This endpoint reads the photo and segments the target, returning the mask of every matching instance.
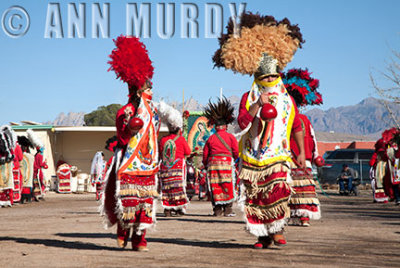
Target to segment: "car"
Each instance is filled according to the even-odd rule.
[[[321,183],[335,184],[337,179],[343,168],[343,164],[347,164],[351,168],[355,170],[357,174],[357,180],[362,184],[369,183],[369,161],[374,153],[374,149],[338,149],[333,151],[326,157],[324,166],[318,168],[318,177]]]

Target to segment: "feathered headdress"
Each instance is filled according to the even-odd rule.
[[[118,143],[117,136],[114,136],[110,138],[106,141],[106,144],[105,149],[110,150],[108,151],[114,152],[114,150]]]
[[[316,90],[319,86],[319,80],[311,77],[309,72],[306,68],[305,70],[299,69],[291,69],[287,72],[281,74],[282,80],[289,94],[293,97],[295,101],[297,106],[316,105],[322,104],[323,102],[321,94]]]
[[[43,143],[42,142],[36,134],[32,129],[28,129],[27,132],[27,134],[28,138],[33,145],[33,146],[37,148],[38,147],[42,148],[43,147]]]
[[[384,131],[383,131],[381,135],[382,135],[383,142],[387,145],[389,145],[394,142],[394,143],[399,144],[398,142],[400,141],[400,131],[398,128],[392,127],[394,128],[387,129]]]
[[[182,114],[177,110],[163,101],[160,101],[157,105],[158,114],[159,114],[161,121],[167,124],[169,131],[173,132],[183,127],[183,121]]]
[[[0,164],[8,163],[12,161],[14,157],[13,152],[14,147],[15,149],[17,138],[15,133],[10,126],[6,125],[2,125],[0,129]]]
[[[221,98],[223,99],[219,99],[219,101],[215,104],[210,101],[204,110],[204,116],[209,120],[208,124],[211,125],[226,125],[232,123],[234,120],[234,108],[226,97]]]
[[[154,69],[148,55],[148,52],[145,46],[138,38],[129,36],[129,37],[121,35],[115,40],[113,40],[116,46],[109,56],[112,59],[108,62],[111,66],[108,71],[112,70],[116,72],[117,78],[125,82],[131,87],[134,87],[139,90],[146,82],[152,78]]]
[[[33,150],[34,147],[30,140],[27,137],[23,136],[18,136],[18,141],[19,145],[25,149],[29,152],[29,148],[32,148]]]
[[[298,25],[292,25],[287,18],[280,21],[275,20],[273,16],[262,16],[259,14],[255,14],[248,12],[241,15],[239,25],[235,27],[234,21],[230,18],[227,27],[227,33],[222,35],[219,39],[220,48],[214,54],[213,59],[215,67],[223,67],[244,74],[252,75],[257,73],[262,65],[266,66],[268,64],[259,64],[265,61],[269,64],[273,64],[273,59],[277,61],[278,70],[283,70],[287,64],[291,61],[294,54],[304,41]]]

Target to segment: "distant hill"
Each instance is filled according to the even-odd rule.
[[[316,131],[327,132],[331,132],[331,131],[343,133],[350,133],[356,135],[370,135],[375,136],[380,134],[384,130],[394,125],[390,118],[389,114],[387,110],[378,99],[371,97],[363,100],[359,104],[348,106],[343,106],[335,108],[331,108],[325,111],[317,108],[311,110],[305,113],[308,116]],[[390,106],[396,117],[400,117],[400,106],[391,103]]]
[[[62,111],[56,118],[54,121],[45,122],[45,124],[47,124],[57,126],[83,126],[84,124],[84,117],[85,113],[83,112],[77,112],[79,113],[71,112],[67,113],[69,114],[64,114]]]
[[[371,97],[363,100],[359,103],[355,105],[346,106],[342,106],[335,108],[331,108],[325,111],[318,108],[315,108],[305,113],[309,118],[314,127],[315,131],[320,132],[327,132],[344,133],[362,136],[368,136],[374,139],[379,136],[382,131],[393,126],[393,122],[391,121],[387,110],[378,99]],[[53,122],[46,122],[46,124],[50,124],[58,126],[84,126],[84,112],[77,113],[69,112],[68,114],[60,113]],[[199,111],[203,110],[204,105],[192,98],[185,101],[184,110]],[[236,96],[232,96],[227,98],[229,99],[237,111],[240,103],[240,97]],[[396,117],[400,117],[400,107],[390,103],[390,105]],[[182,103],[176,102],[168,103],[180,111],[182,111]]]

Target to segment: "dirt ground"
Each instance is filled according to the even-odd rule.
[[[244,231],[243,214],[235,207],[238,216],[231,218],[216,218],[211,216],[211,204],[204,201],[192,201],[186,215],[182,217],[165,218],[158,208],[157,229],[147,234],[150,252],[133,252],[129,246],[124,251],[116,248],[115,227],[108,230],[103,229],[102,220],[97,212],[97,205],[94,194],[72,194],[64,195],[51,192],[46,196],[46,201],[0,209],[1,232],[0,237],[0,257],[2,267],[285,267],[289,266],[306,267],[400,267],[400,208],[392,203],[384,204],[372,203],[370,191],[362,191],[360,196],[343,197],[330,192],[329,196],[320,194],[322,217],[321,221],[313,221],[311,227],[288,226],[286,234],[288,245],[282,248],[273,247],[269,249],[257,250],[251,248],[256,239]]]

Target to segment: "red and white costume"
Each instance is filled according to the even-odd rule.
[[[292,181],[291,185],[295,193],[292,194],[289,203],[292,219],[296,219],[300,218],[300,220],[307,221],[311,219],[316,220],[320,219],[320,204],[316,192],[316,187],[311,170],[313,161],[318,157],[317,143],[315,137],[315,133],[309,119],[304,114],[298,114],[299,119],[301,122],[301,126],[304,136],[304,144],[306,160],[306,170],[299,168],[292,169]],[[291,149],[294,155],[294,159],[298,157],[299,151],[292,135],[291,144]]]
[[[255,236],[264,237],[275,234],[283,230],[290,216],[290,210],[288,203],[292,190],[288,184],[292,159],[290,149],[290,132],[297,132],[302,130],[296,105],[291,97],[287,92],[280,78],[271,83],[254,83],[251,91],[246,93],[242,97],[239,109],[238,124],[243,129],[248,128],[247,133],[241,138],[240,147],[242,161],[239,176],[244,186],[242,198],[248,231]],[[258,116],[252,117],[248,111],[251,105],[258,100],[261,91],[268,92],[270,100],[277,110],[277,117],[269,122],[264,121]]]
[[[235,188],[236,186],[236,178],[234,166],[234,161],[239,155],[238,143],[235,137],[226,131],[226,127],[216,126],[216,133],[210,136],[203,149],[203,163],[206,168],[207,166],[208,174],[208,179],[211,193],[211,198],[215,214],[215,206],[221,206],[225,207],[226,205],[231,204],[236,200],[237,196]]]
[[[184,212],[189,202],[186,193],[186,167],[185,156],[191,155],[191,151],[184,137],[176,134],[169,134],[160,140],[159,150],[161,155],[162,162],[161,163],[159,175],[162,197],[162,205],[164,209],[171,210],[181,210]]]

